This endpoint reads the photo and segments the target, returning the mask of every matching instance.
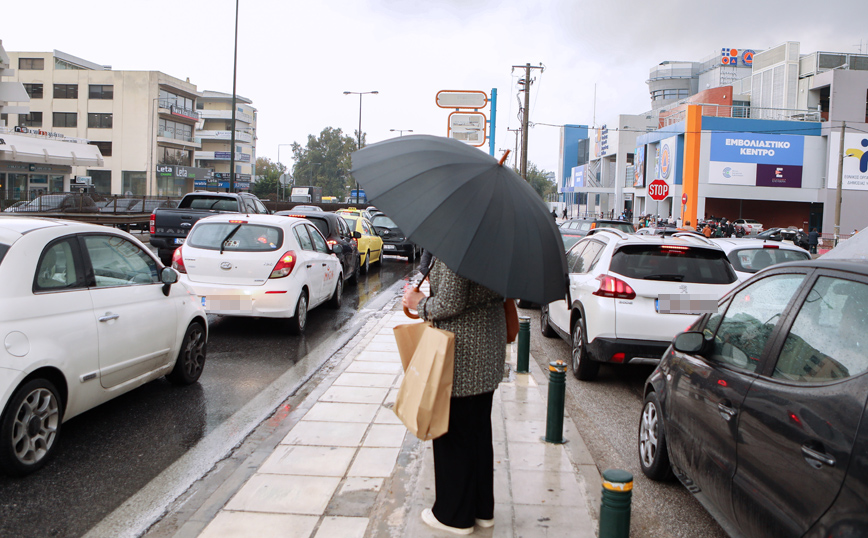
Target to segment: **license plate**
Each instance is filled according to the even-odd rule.
[[[225,296],[215,295],[213,296],[200,296],[201,304],[206,311],[227,312],[249,312],[253,310],[253,301],[251,297],[247,296],[239,296],[231,295]]]
[[[705,294],[694,295],[688,294],[661,294],[655,301],[655,309],[658,313],[665,314],[678,314],[695,315],[718,312],[718,299],[715,295]]]
[[[384,249],[387,250],[394,250],[397,248],[393,245],[387,245],[389,244],[385,245],[384,244]]]
[[[185,240],[185,238],[174,238],[173,242],[177,245],[181,245],[184,244]]]

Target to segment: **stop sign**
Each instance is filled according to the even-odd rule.
[[[669,186],[664,180],[660,179],[656,179],[648,185],[648,191],[649,195],[652,199],[656,201],[660,201],[664,199],[669,196]]]

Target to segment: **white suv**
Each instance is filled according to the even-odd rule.
[[[542,335],[549,337],[559,335],[571,343],[574,375],[581,380],[589,381],[595,379],[601,362],[644,364],[657,364],[675,335],[687,329],[701,313],[716,311],[718,300],[738,284],[738,279],[724,251],[712,241],[689,232],[666,237],[627,234],[614,230],[602,230],[575,244],[567,253],[569,273],[568,301],[560,300],[542,306],[540,321]]]

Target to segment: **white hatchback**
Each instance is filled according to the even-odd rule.
[[[307,219],[273,215],[234,214],[209,217],[197,221],[191,230],[184,245],[176,250],[173,257],[173,267],[181,273],[181,280],[193,290],[208,313],[222,315],[256,317],[291,318],[290,329],[295,335],[304,332],[308,310],[326,302],[333,308],[340,308],[343,289],[342,266],[336,254],[340,253],[341,245],[330,247],[318,229]]]
[[[206,357],[207,325],[205,312],[183,284],[174,284],[179,277],[173,269],[163,267],[154,255],[133,236],[112,228],[60,220],[9,216],[0,217],[0,333],[4,343],[0,352],[0,473],[18,476],[35,471],[46,463],[57,445],[62,423],[81,413],[163,375],[175,384],[192,384],[200,378]]]
[[[725,252],[741,282],[745,281],[759,271],[774,264],[796,261],[803,261],[811,259],[810,253],[806,250],[792,244],[779,241],[745,238],[714,238],[710,240],[718,244]]]
[[[657,364],[675,335],[687,329],[703,312],[716,311],[718,300],[738,284],[738,279],[724,252],[710,240],[692,233],[681,233],[670,236],[644,236],[605,229],[576,243],[567,253],[569,284],[568,298],[541,306],[540,326],[543,335],[549,337],[559,335],[572,344],[571,360],[575,377],[588,381],[595,379],[601,362],[643,364]]]

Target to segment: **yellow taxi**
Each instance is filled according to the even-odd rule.
[[[355,239],[360,255],[360,266],[363,273],[367,273],[371,263],[381,262],[381,258],[383,245],[383,240],[376,232],[373,226],[368,219],[358,214],[354,214],[347,210],[339,210],[335,212],[342,217],[349,227],[351,231],[357,231],[361,234],[360,238]]]

